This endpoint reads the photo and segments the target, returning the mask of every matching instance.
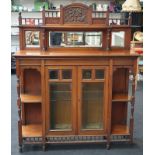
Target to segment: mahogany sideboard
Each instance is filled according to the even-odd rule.
[[[17,88],[18,97],[17,102],[19,118],[18,125],[19,151],[22,151],[23,146],[27,144],[42,144],[43,150],[46,148],[46,144],[75,143],[106,143],[108,150],[111,142],[127,142],[132,143],[133,139],[134,121],[134,115],[135,93],[136,86],[137,64],[139,55],[130,51],[131,29],[130,25],[131,21],[130,17],[124,19],[123,12],[120,19],[110,18],[110,11],[93,11],[91,6],[87,6],[83,4],[74,3],[67,6],[61,6],[59,10],[47,10],[43,9],[42,14],[42,18],[22,18],[21,13],[19,15],[20,45],[20,50],[15,54],[16,60]]]

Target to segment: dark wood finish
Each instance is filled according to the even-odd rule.
[[[25,112],[24,110],[25,114],[24,112],[25,116],[25,124],[41,124],[42,121],[41,116],[41,104],[39,104],[41,103],[35,104],[27,103],[29,104],[24,104],[24,108]]]
[[[40,72],[36,71],[38,70],[32,69],[24,69],[24,93],[27,94],[40,95],[41,93],[41,79]]]
[[[34,24],[28,25],[23,22],[27,20],[20,15],[19,14],[20,51],[15,54],[16,60],[17,90],[18,121],[18,127],[19,147],[21,152],[23,144],[41,144],[44,151],[46,147],[46,144],[69,143],[106,143],[109,150],[111,142],[128,142],[132,143],[133,139],[134,121],[134,112],[135,96],[136,82],[138,54],[130,51],[130,45],[131,31],[130,27],[131,21],[125,25],[120,22],[129,19],[110,19],[110,14],[109,10],[105,12],[103,11],[93,11],[91,6],[87,6],[83,4],[74,3],[67,6],[61,6],[59,10],[47,10],[43,9],[41,19],[33,19],[39,24]],[[86,48],[82,47],[60,48],[53,48],[49,47],[49,31],[66,31],[101,32],[103,35],[101,48],[92,47]],[[55,122],[67,122],[71,119],[71,129],[50,129],[50,108],[51,99],[55,98],[51,94],[49,87],[50,83],[54,84],[59,83],[72,83],[71,90],[70,118],[65,117],[69,109],[64,105],[57,104],[55,109],[56,115]],[[103,128],[94,128],[82,129],[82,108],[83,102],[82,89],[84,82],[86,85],[99,83],[104,86],[103,89],[103,100],[103,109],[101,105],[92,112],[93,106],[97,101],[88,106],[88,110],[93,114],[88,113],[87,118],[88,122],[95,122],[95,120],[102,120],[96,118],[102,115]],[[40,47],[34,48],[27,48],[25,45],[25,31],[40,31]],[[111,45],[111,32],[117,32],[120,31],[125,31],[125,37],[124,41],[125,45],[123,48],[113,47]],[[91,69],[92,73],[92,79],[82,79],[82,69]],[[63,79],[62,70],[66,70],[69,69],[72,71],[72,79]],[[95,73],[96,69],[104,70],[104,79],[95,79],[96,74]],[[50,79],[49,70],[59,70],[58,79]],[[60,117],[59,113],[60,113],[61,106],[63,106],[64,117]],[[132,92],[129,97],[129,82],[131,82]],[[133,80],[129,81],[129,75],[133,74]],[[118,24],[114,23],[110,24],[110,22],[116,20]],[[127,117],[127,111],[130,111],[131,115]],[[97,114],[100,108],[103,113]],[[129,104],[131,105],[131,109],[127,109]],[[68,11],[73,12],[72,16]],[[129,119],[129,125],[126,123]],[[71,18],[63,18],[67,16]],[[51,76],[55,76],[53,72]]]
[[[126,125],[127,119],[126,121],[127,117],[127,104],[126,104],[122,102],[116,102],[118,103],[113,103],[112,106],[112,129],[113,131],[113,126],[118,125]]]

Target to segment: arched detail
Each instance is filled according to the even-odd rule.
[[[22,72],[26,69],[34,69],[38,71],[39,72],[41,72],[41,68],[38,66],[23,66],[22,68],[21,66]]]

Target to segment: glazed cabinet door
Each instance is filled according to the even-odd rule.
[[[47,98],[46,96],[47,101],[46,108],[46,133],[51,135],[54,134],[62,135],[60,134],[75,134],[76,126],[76,107],[75,109],[76,103],[76,68],[68,66],[69,67],[65,67],[51,66],[53,67],[48,67],[46,70],[46,86],[47,94],[46,92]]]
[[[106,67],[98,66],[88,66],[84,67],[79,67],[78,70],[78,118],[79,134],[86,134],[90,135],[94,134],[98,135],[101,134],[103,135],[106,131],[106,122],[107,94],[107,85],[108,87],[107,80],[108,76]]]

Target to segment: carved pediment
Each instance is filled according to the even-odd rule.
[[[91,9],[87,6],[83,4],[73,4],[69,5],[63,8],[64,22],[64,24],[88,24],[89,22],[89,18],[88,20],[89,14],[89,9]]]

